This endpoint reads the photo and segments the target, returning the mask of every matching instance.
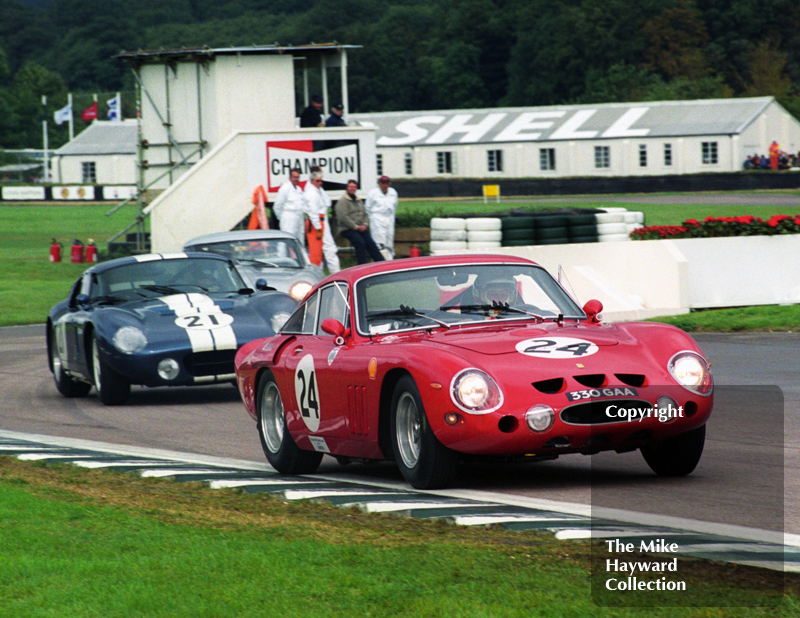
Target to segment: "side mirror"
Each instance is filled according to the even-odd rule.
[[[339,321],[333,318],[326,318],[321,325],[321,330],[326,333],[334,336],[336,345],[344,345],[344,338],[350,334],[350,331]]]
[[[266,279],[262,278],[258,278],[255,283],[256,290],[261,291],[265,291],[269,289]]]
[[[75,302],[76,307],[85,308],[89,305],[90,298],[87,294],[81,293],[76,297]]]
[[[596,324],[601,322],[603,306],[599,300],[593,299],[588,301],[583,307],[583,310],[587,316],[588,322]]]

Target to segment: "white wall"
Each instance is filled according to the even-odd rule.
[[[599,299],[604,305],[604,314],[607,321],[630,320],[685,313],[692,309],[800,303],[800,234],[790,235],[639,241],[496,248],[491,253],[521,256],[538,262],[556,277],[561,266],[567,277],[561,281],[581,305],[591,298]]]
[[[66,155],[54,157],[53,164],[53,174],[58,183],[79,184],[84,182],[82,174],[82,163],[87,162],[95,162],[96,184],[103,185],[117,184],[122,185],[127,184],[136,185],[138,181],[137,159],[135,155],[118,154],[114,155],[85,155]]]

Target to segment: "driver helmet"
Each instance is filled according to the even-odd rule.
[[[493,302],[510,304],[518,300],[519,296],[518,291],[517,284],[513,277],[508,275],[488,274],[483,274],[478,276],[473,285],[475,293],[481,303],[492,304]]]

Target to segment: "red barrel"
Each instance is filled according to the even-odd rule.
[[[50,247],[50,261],[55,263],[61,261],[61,245],[54,238]]]
[[[82,243],[77,238],[71,247],[71,263],[82,263],[84,260],[84,247]]]

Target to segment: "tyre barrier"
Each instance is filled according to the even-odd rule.
[[[467,231],[463,229],[459,230],[449,229],[431,229],[431,235],[430,237],[432,241],[467,241]]]
[[[582,211],[569,213],[526,215],[516,212],[509,216],[493,217],[439,217],[431,219],[431,251],[490,250],[501,245],[509,247],[577,243],[614,242],[628,240],[630,232],[644,225],[644,213],[635,211],[629,211],[622,207],[608,207],[591,212]]]
[[[501,218],[493,217],[491,218],[472,218],[466,219],[466,228],[468,232],[479,231],[502,231],[502,223]]]
[[[437,252],[454,251],[465,251],[467,248],[467,241],[434,241],[433,239],[430,243],[430,252],[435,255]]]
[[[435,218],[437,217],[431,219],[430,224],[431,230],[466,230],[466,220],[462,218]]]

